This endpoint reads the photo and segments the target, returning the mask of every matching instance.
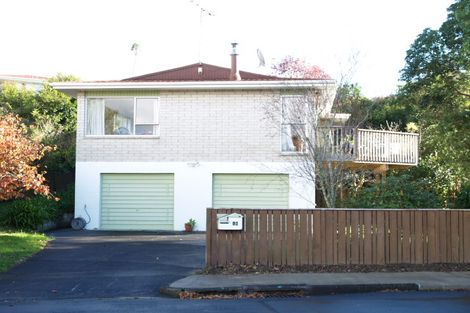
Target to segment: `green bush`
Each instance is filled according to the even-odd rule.
[[[356,197],[347,199],[344,206],[354,208],[437,208],[443,205],[427,180],[421,178],[413,180],[412,176],[405,174],[398,175],[397,174],[385,177],[384,181],[364,188],[357,193]]]
[[[39,226],[48,221],[57,219],[59,214],[59,209],[58,202],[53,199],[40,196],[36,196],[28,199],[19,199],[10,201],[4,205],[2,216],[2,222],[3,226],[15,229],[24,230],[36,230]]]
[[[60,213],[73,213],[74,211],[74,204],[75,188],[74,184],[71,184],[66,187],[66,189],[56,194],[59,199],[58,204]]]
[[[470,184],[463,186],[457,197],[455,205],[455,208],[470,208]]]

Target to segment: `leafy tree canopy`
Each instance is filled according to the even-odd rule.
[[[0,116],[0,201],[24,197],[27,191],[32,191],[38,194],[49,195],[49,189],[45,182],[43,174],[39,172],[35,162],[41,159],[50,148],[46,147],[38,142],[28,138],[26,130],[17,116],[10,114]]]

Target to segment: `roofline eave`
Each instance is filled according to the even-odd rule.
[[[53,88],[68,94],[74,96],[80,91],[97,90],[187,90],[268,90],[297,89],[332,86],[335,86],[335,80],[282,80],[278,81],[229,81],[177,82],[63,82],[51,83]]]

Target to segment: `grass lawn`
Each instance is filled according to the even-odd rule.
[[[0,229],[0,272],[6,271],[15,265],[21,262],[44,248],[50,238],[43,234],[31,233],[12,231],[8,231]]]

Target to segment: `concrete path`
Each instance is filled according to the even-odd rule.
[[[401,272],[399,273],[301,273],[265,274],[219,275],[192,275],[174,282],[168,286],[170,291],[184,290],[189,291],[219,291],[262,290],[301,289],[308,288],[326,292],[349,292],[368,291],[367,285],[373,290],[388,289],[397,289],[430,291],[459,290],[470,290],[470,272]]]

